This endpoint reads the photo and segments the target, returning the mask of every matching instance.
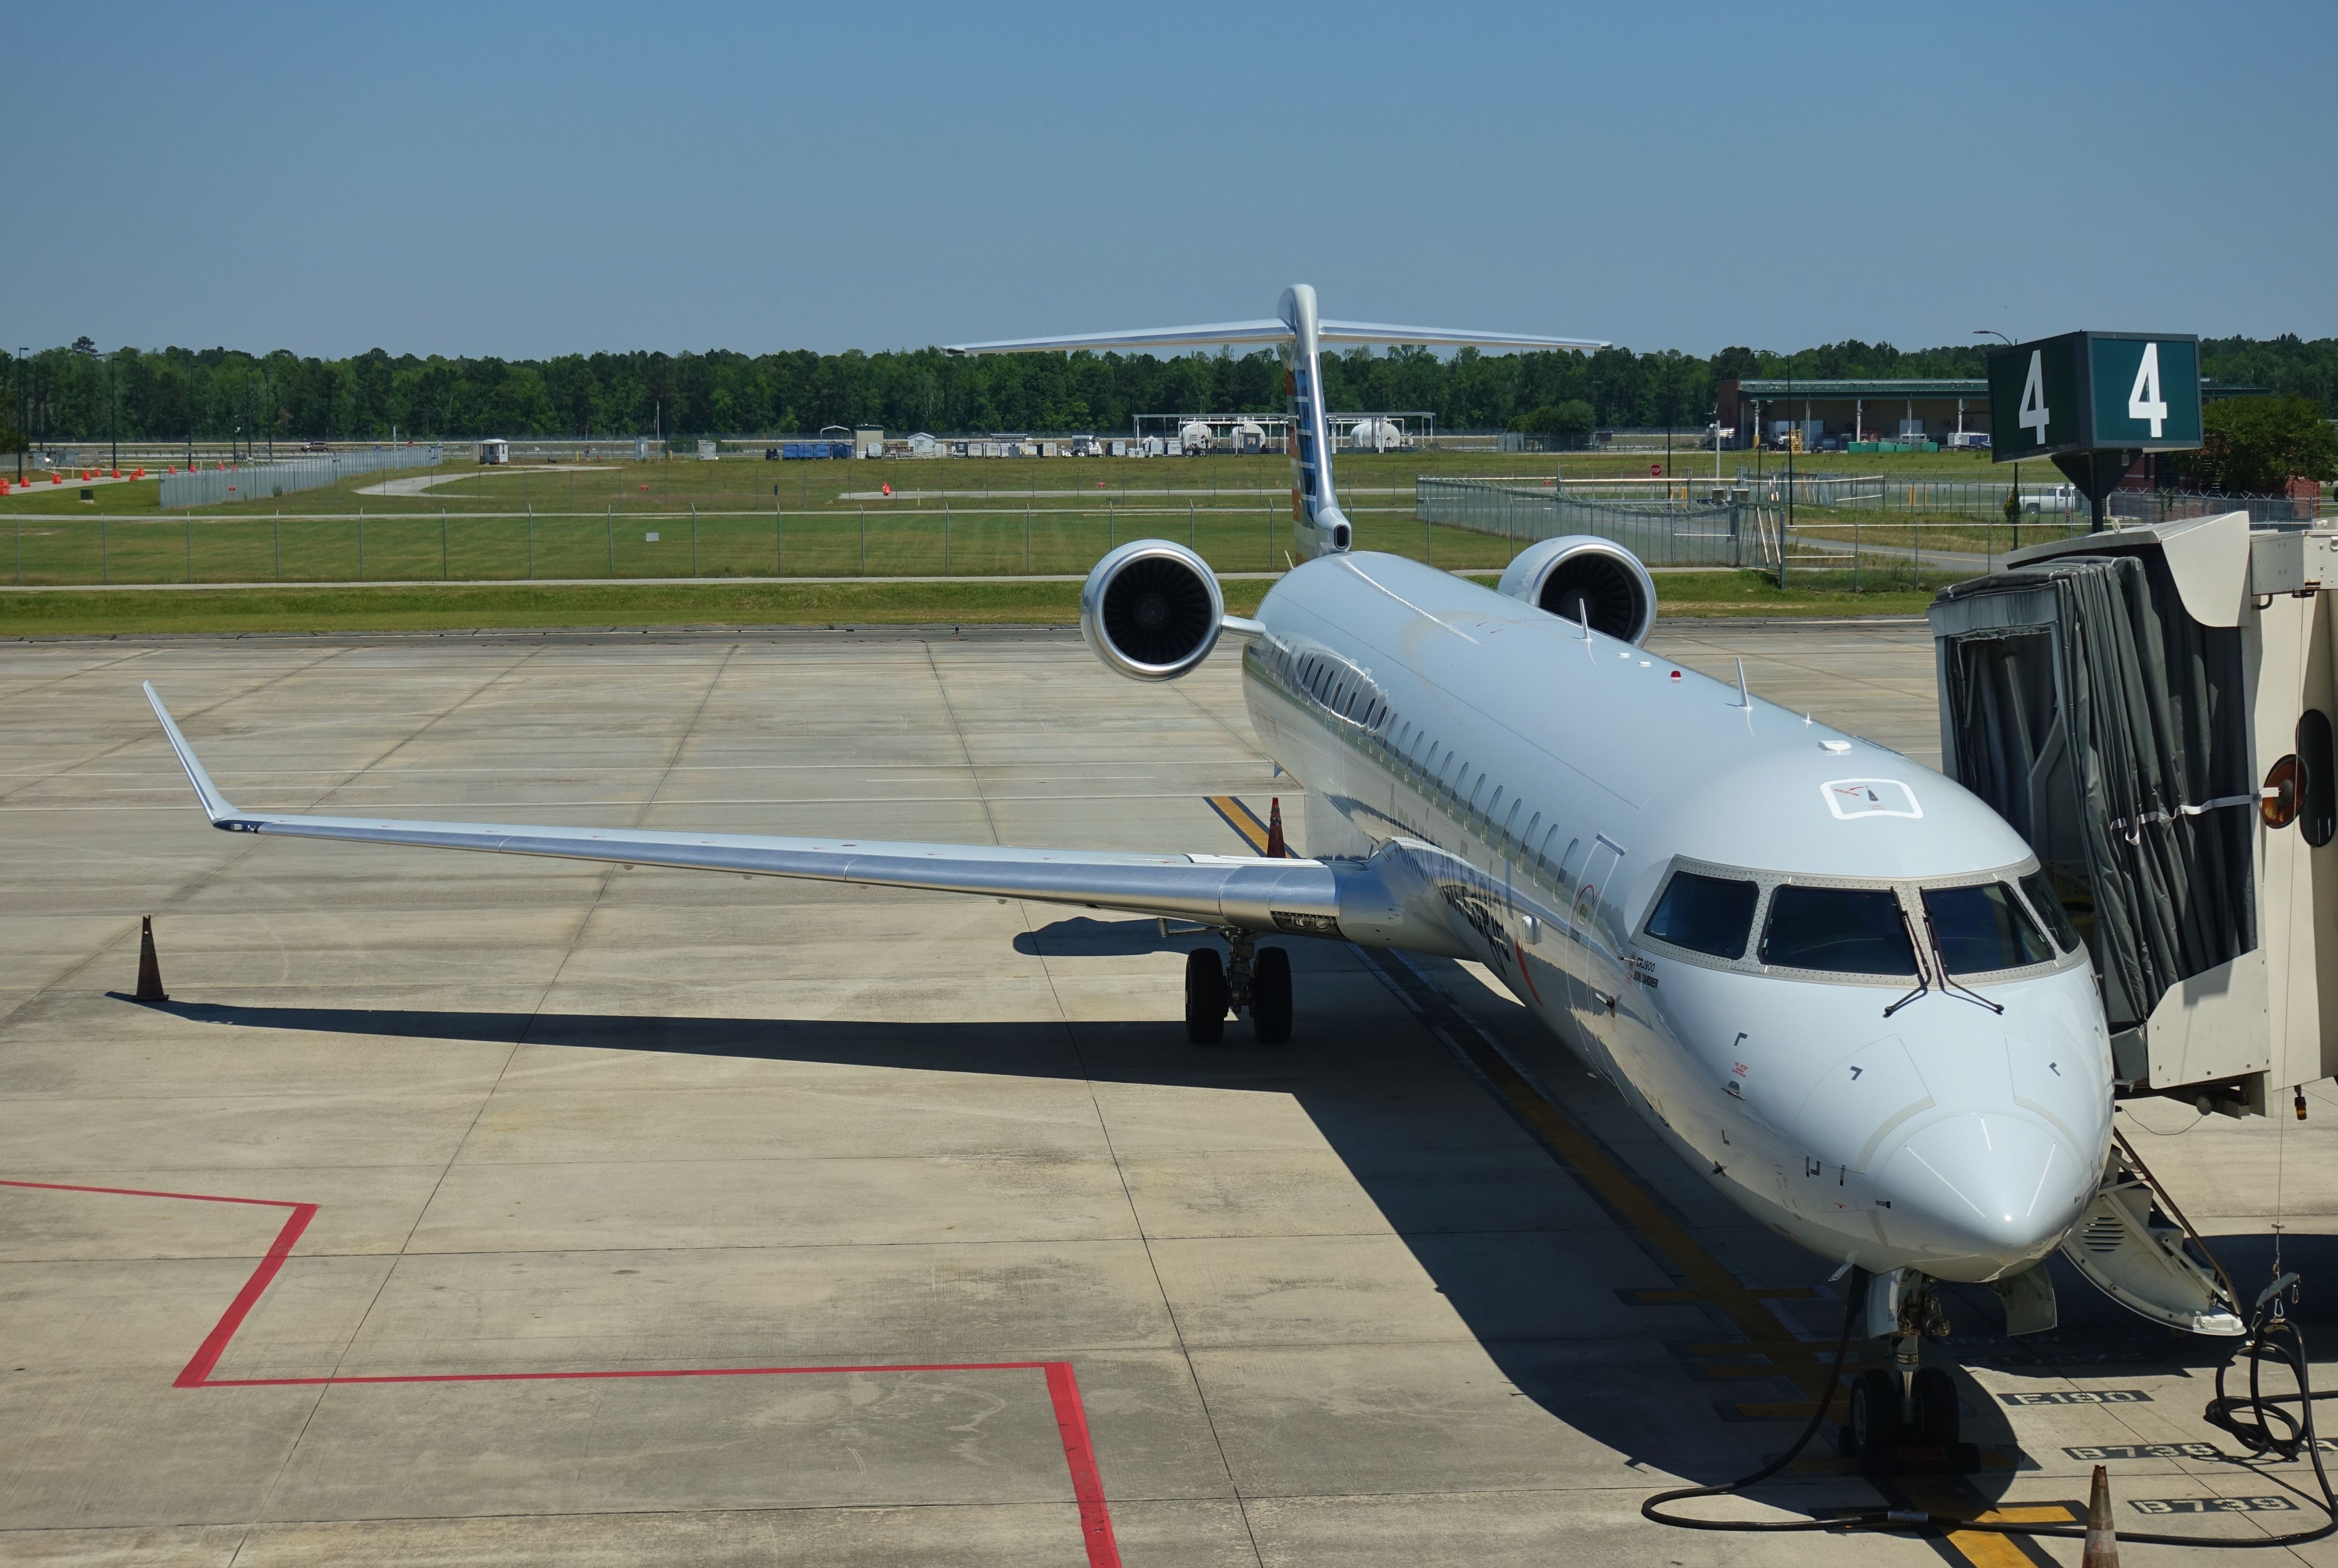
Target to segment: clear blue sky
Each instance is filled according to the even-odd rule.
[[[885,348],[970,338],[1265,316],[1288,281],[1312,281],[1333,316],[1603,337],[1640,348],[1794,348],[1852,337],[1910,347],[2087,327],[2316,337],[2338,333],[2337,5],[1538,5],[834,6],[42,6],[9,0],[8,149],[0,180],[0,331],[7,345],[119,344],[534,356],[590,348]]]

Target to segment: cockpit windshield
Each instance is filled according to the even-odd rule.
[[[2057,955],[2006,883],[1994,881],[1975,886],[1925,888],[1920,895],[1945,967],[1951,975],[2012,969],[2052,961]]]
[[[1803,882],[1776,872],[1683,859],[1676,862],[1648,907],[1639,936],[1700,967],[1786,970],[1879,984],[1923,977],[1940,983],[1953,975],[1989,975],[2076,963],[2083,948],[2041,872],[2018,867],[1989,871],[1858,885],[1848,879]]]
[[[1760,961],[1768,965],[1859,975],[1912,976],[1917,973],[1915,956],[1899,899],[1891,889],[1788,885],[1775,888],[1761,944]]]

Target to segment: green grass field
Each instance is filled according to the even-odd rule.
[[[1287,466],[1274,458],[919,460],[780,464],[751,459],[482,470],[469,464],[420,473],[365,476],[269,501],[161,512],[155,480],[99,488],[87,503],[71,485],[0,499],[0,584],[328,583],[1083,573],[1115,543],[1157,535],[1189,542],[1221,572],[1281,570],[1288,543]],[[1532,477],[1560,467],[1570,481],[1636,466],[1615,456],[1429,453],[1342,456],[1337,471],[1359,544],[1451,567],[1500,567],[1510,556],[1511,540],[1413,521],[1413,479],[1426,473]],[[1987,524],[1938,519],[1945,548],[1987,547]],[[421,494],[365,495],[380,483],[445,480]],[[1877,514],[1878,534],[1908,532],[1909,514]],[[1883,457],[1878,463],[1937,464],[1936,455]]]
[[[318,632],[609,626],[959,624],[1072,624],[1077,618],[1078,583],[987,582],[975,579],[940,583],[504,584],[41,593],[0,592],[0,636],[15,638],[168,633]],[[1852,593],[1830,575],[1780,590],[1765,573],[1717,572],[1669,574],[1657,579],[1664,613],[1668,617],[1876,615],[1920,613],[1930,591]],[[1252,614],[1272,583],[1238,579],[1223,584],[1228,609]]]
[[[985,582],[1015,574],[1083,574],[1111,545],[1142,536],[1187,541],[1220,573],[1281,571],[1288,564],[1288,469],[1283,458],[909,460],[783,464],[736,458],[483,471],[468,460],[437,471],[365,475],[280,499],[162,513],[155,480],[102,487],[85,503],[71,483],[0,499],[0,585],[270,584],[235,592],[14,594],[0,596],[0,633],[25,636],[153,632],[366,630],[688,623],[1066,622],[1076,613],[1076,584]],[[1422,475],[1645,476],[1641,456],[1427,453],[1342,455],[1336,470],[1359,545],[1455,568],[1500,569],[1514,552],[1506,537],[1414,521],[1413,480]],[[1835,571],[1833,529],[1812,523],[1787,591],[1753,573],[1667,574],[1660,584],[1668,614],[1862,614],[1920,610],[1941,574],[1893,554],[1912,537],[1902,514],[1862,533],[1872,551],[1858,571]],[[1986,477],[1988,466],[1958,454],[1863,458],[1858,470]],[[953,583],[725,583],[723,579],[930,576]],[[386,480],[447,479],[423,494],[364,495]],[[1987,528],[1959,526],[1942,544],[1989,547]],[[1263,584],[1229,583],[1229,600],[1253,604]],[[1693,478],[1695,454],[1679,455],[1675,474]],[[1831,459],[1798,460],[1797,470],[1821,471]]]
[[[455,446],[461,458],[435,472],[457,479],[420,495],[365,495],[359,492],[386,481],[423,477],[428,470],[360,475],[327,488],[201,509],[205,514],[424,514],[472,511],[618,512],[816,510],[851,506],[845,495],[877,491],[948,492],[954,506],[1080,507],[1126,504],[1184,509],[1288,495],[1288,461],[1280,456],[1143,459],[948,459],[782,463],[734,454],[711,464],[688,459],[480,469],[466,446]],[[1647,478],[1650,466],[1665,467],[1662,453],[1516,454],[1434,451],[1340,455],[1334,462],[1337,485],[1361,505],[1409,505],[1417,476]],[[1796,457],[1797,474],[1884,474],[1888,478],[2002,482],[2010,473],[1964,453],[1849,457],[1839,453]],[[85,504],[75,483],[40,485],[0,498],[0,517],[28,514],[133,515],[159,511],[159,480],[102,485]],[[1682,451],[1672,459],[1671,476],[1690,481],[1713,477],[1713,455]],[[1775,455],[1722,453],[1725,478],[1743,466],[1766,474],[1782,466]]]

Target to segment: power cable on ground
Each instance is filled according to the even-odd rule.
[[[2300,1493],[2324,1511],[2325,1523],[2313,1529],[2253,1538],[2225,1538],[2147,1533],[2120,1533],[2125,1542],[2202,1548],[2253,1548],[2303,1545],[2338,1534],[2338,1498],[2324,1468],[2313,1425],[2313,1405],[2318,1399],[2338,1397],[2338,1390],[2312,1391],[2303,1336],[2284,1308],[2299,1285],[2298,1275],[2279,1276],[2256,1300],[2248,1344],[2216,1372],[2216,1394],[2204,1412],[2208,1421],[2231,1434],[2252,1453],[2294,1461],[2302,1451],[2310,1461],[2322,1495]],[[1979,1532],[1998,1534],[2084,1539],[2087,1526],[1970,1520],[1911,1509],[1888,1509],[1780,1520],[1701,1519],[1664,1511],[1664,1505],[1695,1497],[1736,1495],[1786,1469],[1822,1429],[1830,1410],[1869,1278],[1862,1269],[1852,1279],[1836,1350],[1812,1419],[1786,1452],[1750,1475],[1722,1485],[1680,1488],[1655,1494],[1643,1503],[1640,1513],[1652,1522],[1687,1529],[1746,1533],[1774,1533],[1869,1530],[1889,1532]],[[2299,1386],[2294,1394],[2266,1395],[2261,1386],[2261,1366],[2268,1357],[2288,1367]],[[2225,1376],[2245,1354],[2249,1367],[2249,1392],[2245,1396],[2225,1396]]]

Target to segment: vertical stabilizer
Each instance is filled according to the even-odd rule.
[[[1278,314],[1291,333],[1277,345],[1283,362],[1288,408],[1292,422],[1290,452],[1292,469],[1292,507],[1296,558],[1303,560],[1349,550],[1353,530],[1339,507],[1333,479],[1330,430],[1323,404],[1320,368],[1321,331],[1314,289],[1299,283],[1283,291]]]
[[[1301,561],[1347,552],[1354,544],[1354,530],[1339,505],[1331,469],[1331,440],[1320,376],[1320,353],[1322,343],[1494,347],[1506,349],[1583,349],[1606,347],[1605,341],[1320,318],[1313,288],[1299,283],[1283,291],[1277,318],[1206,325],[994,340],[952,346],[944,350],[950,355],[1047,352],[1184,352],[1214,344],[1250,349],[1272,344],[1282,360],[1288,409],[1292,421],[1291,446],[1294,558]]]

